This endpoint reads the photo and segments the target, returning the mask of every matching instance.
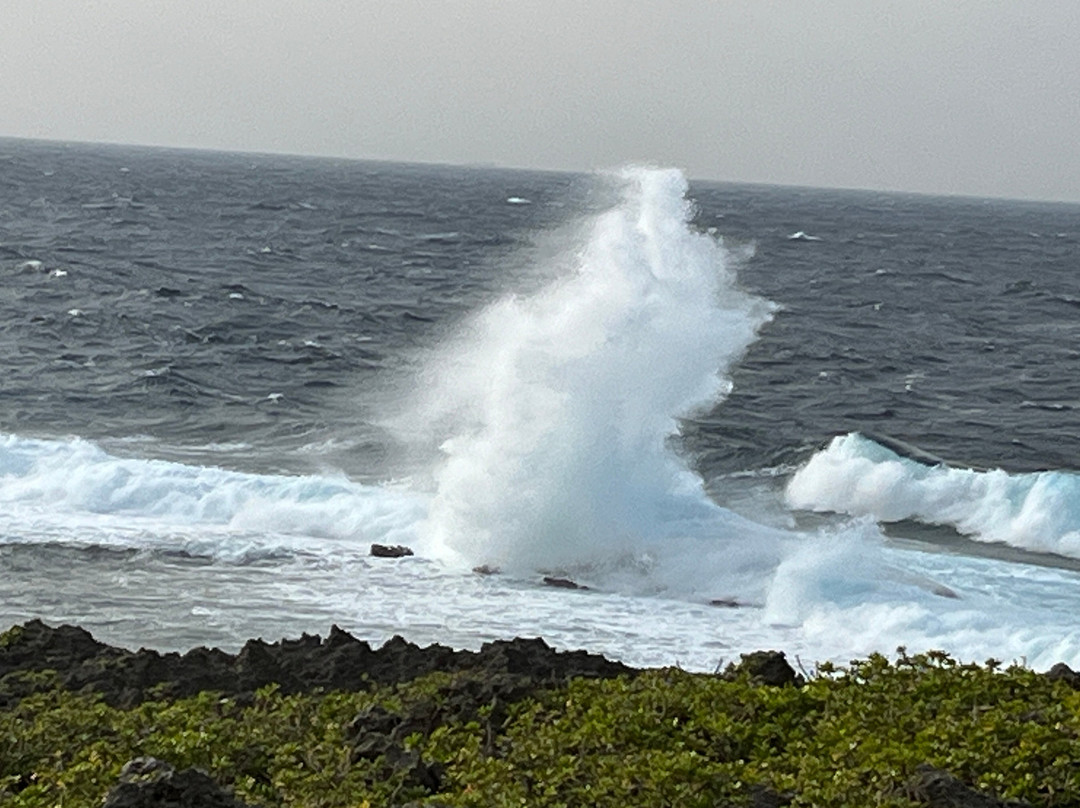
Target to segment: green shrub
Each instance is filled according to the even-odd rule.
[[[408,684],[355,693],[284,694],[273,685],[242,701],[208,693],[176,701],[156,700],[128,710],[110,707],[94,694],[68,692],[40,673],[36,691],[0,712],[0,805],[13,808],[97,807],[128,759],[149,754],[179,768],[197,766],[253,804],[322,808],[397,805],[424,798],[455,806],[680,806],[749,805],[757,788],[790,796],[793,806],[910,806],[902,788],[920,763],[929,763],[992,795],[1048,806],[1080,805],[1080,693],[1022,667],[964,665],[937,653],[888,659],[877,655],[837,670],[827,666],[803,687],[771,687],[669,669],[609,680],[575,680],[567,686],[538,692],[511,705],[477,704],[475,710],[443,709],[466,675],[434,674]],[[394,715],[431,714],[430,723],[395,742],[410,759],[441,766],[439,792],[433,795],[390,760],[353,755],[350,725],[357,715],[376,706]]]

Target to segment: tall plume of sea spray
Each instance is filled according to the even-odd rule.
[[[470,563],[484,563],[522,571],[603,564],[656,550],[658,540],[721,539],[744,526],[740,519],[706,498],[699,478],[671,451],[670,438],[677,429],[677,418],[726,394],[730,384],[726,374],[771,315],[772,305],[739,290],[722,244],[689,226],[693,206],[685,197],[687,182],[679,171],[633,168],[619,173],[620,202],[595,218],[582,244],[574,244],[564,273],[533,294],[503,298],[477,314],[435,361],[423,402],[412,418],[436,432],[442,454],[434,474],[435,492],[425,531],[437,546]]]

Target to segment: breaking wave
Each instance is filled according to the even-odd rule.
[[[395,543],[413,539],[413,529],[426,511],[425,497],[396,488],[364,486],[341,477],[258,475],[157,460],[115,457],[85,439],[45,440],[10,436],[0,436],[0,537],[6,541],[66,541],[186,552],[218,558],[253,559],[300,547],[312,549],[311,538],[337,541]]]
[[[1080,558],[1080,475],[1066,471],[1011,474],[999,469],[987,470],[954,467],[941,463],[931,465],[905,457],[857,432],[837,437],[794,475],[786,490],[787,503],[793,508],[869,516],[882,523],[909,520],[951,527],[973,540],[1005,543],[1022,549]]]

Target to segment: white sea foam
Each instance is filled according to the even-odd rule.
[[[939,465],[932,466],[902,457],[856,432],[836,438],[797,472],[787,486],[787,502],[794,508],[871,516],[881,522],[915,520],[930,524],[950,526],[973,539],[989,542],[1002,542],[1024,549],[1080,557],[1080,475],[1062,470],[1012,475],[999,469],[983,471]]]
[[[426,497],[392,487],[375,488],[337,477],[258,475],[164,461],[112,456],[87,440],[39,440],[6,435],[0,439],[0,504],[4,510],[0,530],[6,540],[28,537],[40,541],[69,541],[182,550],[217,557],[233,557],[240,546],[246,558],[264,552],[271,555],[303,542],[312,550],[311,538],[355,543],[412,541],[414,528],[426,512]]]
[[[415,430],[420,423],[441,444],[443,458],[435,474],[436,492],[426,529],[449,555],[517,570],[652,563],[695,543],[695,552],[722,553],[727,561],[720,570],[775,557],[776,535],[710,502],[700,483],[668,446],[678,416],[723,396],[730,386],[726,374],[771,315],[772,305],[738,290],[723,247],[712,236],[692,230],[684,176],[675,170],[630,169],[619,175],[623,197],[615,207],[596,218],[581,244],[573,245],[567,271],[532,296],[504,298],[480,312],[432,362],[434,381],[408,423]],[[756,540],[763,549],[747,554],[741,546]]]
[[[1080,632],[1073,617],[1080,608],[1080,578],[1070,571],[886,548],[870,519],[814,535],[765,533],[750,522],[722,521],[718,507],[696,525],[680,524],[679,535],[653,539],[653,558],[640,554],[633,565],[596,572],[605,591],[569,592],[538,586],[538,575],[479,577],[426,558],[421,526],[428,511],[428,496],[400,488],[363,486],[341,478],[239,474],[227,470],[111,455],[85,440],[47,441],[8,436],[0,439],[0,543],[81,544],[187,553],[215,560],[211,567],[184,562],[104,560],[81,564],[75,576],[61,556],[37,556],[31,568],[9,568],[0,582],[0,616],[9,623],[32,616],[80,622],[126,644],[237,643],[257,633],[272,637],[319,631],[335,621],[374,641],[399,633],[421,642],[441,641],[468,648],[498,636],[541,634],[562,647],[586,647],[641,665],[677,664],[708,670],[719,660],[759,647],[779,647],[806,660],[844,659],[905,645],[913,650],[942,647],[965,659],[1022,659],[1042,669],[1060,660],[1080,666]],[[372,563],[366,556],[371,541],[413,544],[422,554],[408,563]],[[748,604],[739,610],[707,607],[707,597],[728,595]],[[952,599],[933,594],[944,583],[960,597]],[[741,578],[723,572],[733,566],[743,570]],[[641,592],[641,581],[650,581],[655,591]],[[732,531],[712,536],[718,525]],[[716,587],[742,583],[742,590]]]

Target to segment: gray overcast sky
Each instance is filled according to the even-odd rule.
[[[0,35],[0,135],[461,163],[488,162],[516,166],[568,169],[604,168],[632,161],[677,165],[695,178],[1055,199],[1080,200],[1080,3],[1075,0],[665,0],[653,3],[594,0],[6,0]]]

